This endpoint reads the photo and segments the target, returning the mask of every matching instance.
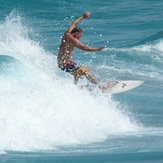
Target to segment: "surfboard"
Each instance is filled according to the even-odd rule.
[[[109,88],[105,90],[100,89],[99,86],[91,85],[90,84],[84,85],[79,85],[80,90],[81,89],[85,89],[91,92],[92,91],[99,91],[101,92],[102,90],[102,93],[106,93],[114,95],[114,94],[118,94],[127,92],[132,90],[138,87],[144,83],[144,81],[138,80],[126,80],[122,81],[112,81],[106,82],[110,84]]]
[[[134,89],[138,87],[144,83],[144,81],[136,80],[123,80],[125,81],[121,81],[109,82],[111,86],[106,90],[104,92],[106,93],[107,92],[111,94],[118,94],[126,92]]]

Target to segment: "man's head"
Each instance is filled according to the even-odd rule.
[[[74,30],[71,31],[71,33],[75,38],[80,39],[80,38],[82,35],[82,29],[80,27],[76,27],[72,29]]]

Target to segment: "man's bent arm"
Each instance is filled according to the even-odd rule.
[[[82,20],[85,18],[86,18],[91,14],[89,12],[85,12],[84,14],[74,21],[72,23],[68,28],[66,31],[67,33],[71,33],[72,29]]]
[[[106,47],[104,46],[103,46],[96,48],[91,47],[87,46],[85,46],[79,49],[90,52],[99,51],[100,51]]]
[[[95,48],[88,46],[87,46],[83,44],[78,40],[70,35],[69,37],[72,42],[76,48],[77,46],[77,48],[82,50],[85,51],[92,52],[96,51],[100,51],[106,47],[104,46],[100,46],[102,47]]]

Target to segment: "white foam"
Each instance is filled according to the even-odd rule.
[[[13,69],[12,75],[0,75],[0,126],[0,150],[36,150],[53,149],[58,146],[72,145],[77,144],[82,144],[101,141],[107,139],[109,135],[128,132],[133,132],[138,130],[138,125],[132,122],[127,114],[121,111],[125,109],[125,105],[117,102],[108,96],[92,95],[89,92],[80,90],[73,84],[71,76],[67,75],[67,80],[65,75],[56,68],[56,57],[46,51],[34,41],[28,38],[28,29],[22,25],[20,16],[14,13],[13,13],[6,19],[5,23],[0,25],[0,29],[5,29],[0,35],[3,33],[3,37],[0,38],[0,53],[11,56],[17,59],[22,64],[12,63],[12,66],[21,69],[21,73],[17,75],[15,69]]]

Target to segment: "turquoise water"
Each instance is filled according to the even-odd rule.
[[[128,1],[130,0],[105,1],[89,0],[85,2],[80,2],[76,0],[55,0],[57,1],[47,0],[36,1],[32,0],[17,0],[7,1],[1,0],[0,21],[0,137],[0,162],[29,162],[36,163],[44,162],[48,163],[55,162],[82,162],[92,163],[125,162],[159,163],[163,162],[163,82],[163,9],[162,11],[163,2],[160,0],[153,1],[147,0]],[[91,11],[91,16],[80,23],[80,27],[84,30],[81,42],[87,45],[95,47],[105,45],[106,49],[100,52],[96,52],[90,53],[75,49],[74,53],[73,60],[88,67],[91,71],[102,83],[111,80],[144,80],[145,82],[142,86],[130,92],[113,96],[101,94],[97,92],[90,92],[86,90],[81,90],[73,84],[73,77],[61,71],[57,68],[56,61],[57,51],[61,37],[69,24],[76,18],[86,11]],[[88,83],[84,78],[80,83]]]

